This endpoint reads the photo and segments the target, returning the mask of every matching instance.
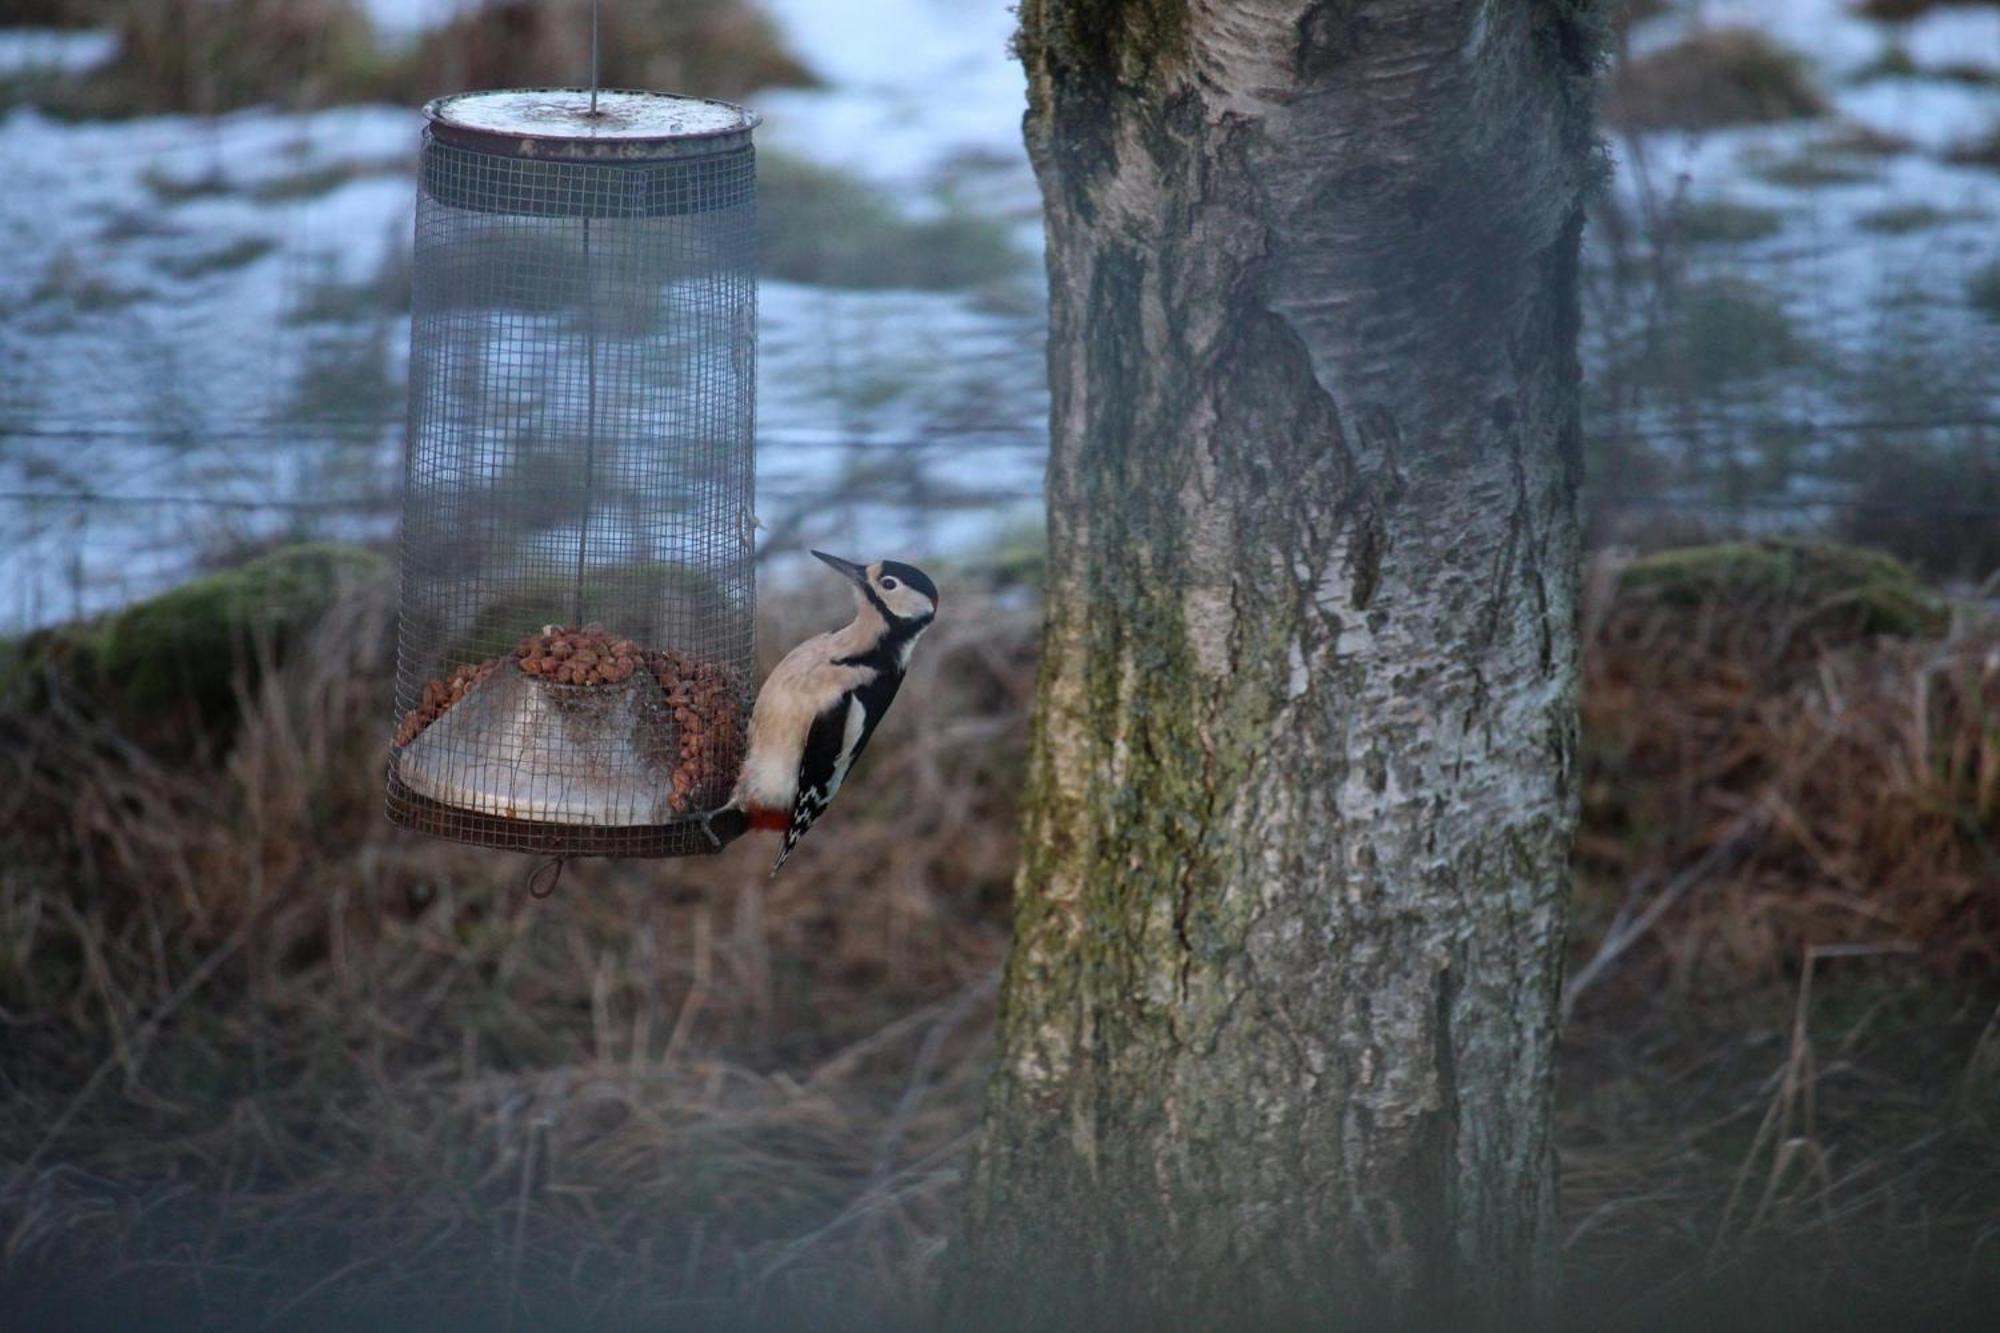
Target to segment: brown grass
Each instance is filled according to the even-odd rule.
[[[1782,982],[1806,947],[1892,941],[1918,948],[1922,966],[1939,977],[1991,976],[2000,957],[2000,865],[1985,831],[2000,830],[2000,628],[1982,620],[1940,640],[1872,637],[1879,625],[1908,623],[1855,584],[1793,587],[1629,588],[1605,611],[1588,655],[1583,714],[1587,759],[1581,870],[1620,918],[1688,866],[1707,865],[1653,932],[1672,946],[1653,953],[1649,966],[1625,965],[1626,983],[1684,995]]]
[[[964,594],[930,641],[859,782],[774,881],[764,839],[746,840],[718,859],[679,863],[573,863],[552,902],[527,897],[524,860],[393,833],[379,817],[389,609],[381,590],[325,626],[313,650],[262,678],[225,765],[169,768],[65,703],[6,722],[8,865],[0,874],[0,1013],[8,1024],[8,1077],[0,1083],[0,1156],[16,1165],[0,1190],[0,1231],[16,1296],[89,1266],[104,1270],[91,1296],[199,1308],[217,1280],[232,1284],[233,1309],[320,1318],[414,1300],[446,1317],[492,1314],[511,1290],[524,1310],[601,1311],[607,1318],[701,1301],[818,1299],[831,1286],[877,1307],[922,1290],[976,1096],[1002,935],[1032,616]],[[782,644],[802,634],[803,607],[777,605],[765,641]]]
[[[4,9],[0,9],[0,28],[15,27],[46,27],[67,28],[91,26],[101,21],[107,0],[10,0]]]
[[[118,54],[104,69],[54,82],[36,98],[63,115],[108,116],[169,112],[216,113],[261,103],[299,110],[360,101],[389,101],[415,105],[434,96],[478,88],[588,85],[590,75],[590,0],[481,0],[404,51],[381,43],[360,0],[99,0],[92,9],[118,36]],[[769,17],[747,0],[629,0],[601,7],[601,84],[735,99],[765,87],[810,84],[813,76],[786,48]]]
[[[1855,482],[1855,504],[1839,523],[1845,539],[1895,552],[1933,577],[1979,584],[2000,571],[2000,525],[1993,520],[2000,506],[2000,443],[1990,428],[1972,427],[1945,444],[1864,439],[1845,469]],[[1993,270],[1993,317],[2000,320],[2000,263]]]
[[[1751,28],[1714,28],[1652,54],[1620,63],[1612,72],[1604,103],[1604,116],[1610,124],[1630,130],[1696,129],[1817,117],[1829,109],[1802,59]]]
[[[2000,6],[2000,0],[1856,0],[1854,7],[1859,14],[1881,21],[1904,21],[1919,17],[1932,10],[1944,7]]]
[[[765,87],[809,85],[815,80],[806,68],[784,48],[774,24],[746,0],[623,0],[600,9],[600,82],[604,87],[649,89],[735,99]],[[590,0],[481,0],[451,22],[425,36],[394,82],[403,99],[413,101],[469,89],[588,85],[590,74]]]
[[[356,84],[369,84],[374,78],[375,60],[370,22],[355,0],[112,0],[103,7],[118,40],[118,54],[102,72],[92,74],[77,93],[79,111],[95,115],[177,111],[215,113],[259,103],[306,108],[350,98]]]
[[[383,588],[344,604],[309,651],[259,675],[224,758],[168,763],[67,703],[0,720],[0,1024],[0,1306],[120,1323],[443,1326],[922,1325],[978,1104],[1005,928],[1035,611],[1007,597],[957,593],[856,781],[775,881],[762,842],[689,863],[572,863],[553,901],[528,897],[523,860],[395,833],[379,817],[390,603]],[[1989,840],[2000,824],[2000,636],[1988,622],[1888,639],[1810,580],[1748,598],[1724,583],[1642,595],[1605,566],[1593,573],[1585,693],[1585,819],[1561,1105],[1571,1310],[1579,1326],[1654,1311],[1870,1297],[1905,1277],[1943,1304],[1996,1281],[1989,1209],[2000,1174],[2000,1034],[1980,1035],[1995,1011],[1996,883]],[[767,598],[766,645],[785,645],[824,619],[821,607]]]
[[[1996,126],[1983,134],[1961,142],[1947,151],[1946,160],[1957,165],[1983,167],[2000,169],[2000,126]]]
[[[1594,568],[1583,696],[1586,782],[1563,1069],[1561,1140],[1574,1317],[1588,1327],[1609,1308],[1646,1311],[1655,1325],[1781,1326],[1817,1313],[1867,1328],[1958,1318],[2000,1289],[1989,1232],[2000,1185],[2000,1118],[1993,1115],[2000,938],[2000,623],[1972,617],[1937,635],[1856,595],[1864,581],[1801,577],[1787,583],[1641,583],[1606,560]]]

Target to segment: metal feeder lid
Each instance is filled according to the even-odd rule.
[[[561,162],[618,162],[706,156],[747,146],[761,117],[741,107],[716,100],[632,90],[599,90],[594,114],[588,88],[485,90],[431,100],[423,109],[436,139],[464,149],[503,156]]]

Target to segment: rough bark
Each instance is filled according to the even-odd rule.
[[[1025,841],[989,1114],[948,1299],[953,1323],[1056,1327],[1173,1317],[1178,1325],[1522,1309],[1544,1284],[1554,1197],[1549,1120],[1562,910],[1573,819],[1577,252],[1584,199],[1597,169],[1591,123],[1597,33],[1587,0],[1025,0],[1018,46],[1031,79],[1027,137],[1046,198],[1051,311],[1050,585]]]

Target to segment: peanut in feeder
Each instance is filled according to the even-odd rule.
[[[557,89],[466,94],[429,104],[417,212],[397,710],[387,804],[392,821],[465,842],[552,855],[665,856],[713,850],[700,817],[726,800],[740,759],[754,671],[752,516],[755,336],[753,115],[729,104],[648,93]]]

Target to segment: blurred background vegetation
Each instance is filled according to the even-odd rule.
[[[974,1122],[1006,926],[1040,579],[1039,468],[1045,432],[1037,215],[998,0],[605,0],[605,82],[749,99],[771,115],[760,137],[765,656],[833,618],[827,588],[782,563],[802,545],[920,558],[947,590],[946,615],[854,786],[776,882],[755,848],[696,863],[574,865],[553,903],[526,898],[519,860],[393,833],[382,820],[417,101],[474,86],[578,83],[589,65],[582,0],[399,4],[336,0],[16,0],[0,18],[0,133],[17,185],[0,198],[0,581],[0,1308],[172,1324],[518,1317],[599,1327],[849,1311],[858,1325],[921,1321]],[[2000,5],[1909,0],[1630,0],[1605,88],[1609,182],[1589,225],[1584,280],[1586,595],[1582,803],[1561,1093],[1568,1316],[1577,1323],[1731,1314],[1776,1324],[1823,1305],[1936,1322],[2000,1291],[2000,626]]]

